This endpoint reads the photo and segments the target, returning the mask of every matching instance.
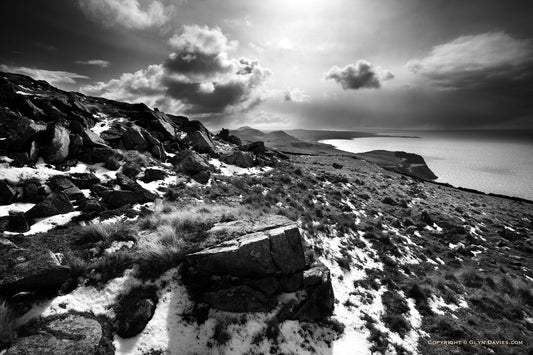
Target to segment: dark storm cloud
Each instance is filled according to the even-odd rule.
[[[444,88],[459,89],[491,90],[500,91],[510,90],[514,92],[521,89],[533,90],[533,42],[528,39],[516,39],[503,32],[491,32],[470,36],[462,36],[448,43],[436,46],[426,58],[410,60],[406,66],[413,72],[428,80],[435,86]]]
[[[171,112],[179,111],[188,113],[201,114],[227,113],[248,110],[264,100],[265,93],[261,86],[271,74],[270,70],[261,67],[258,61],[245,58],[229,58],[227,52],[236,48],[237,42],[228,40],[219,28],[212,28],[196,26],[184,26],[182,33],[172,37],[169,42],[174,50],[164,63],[152,65],[145,69],[132,73],[124,73],[117,79],[102,83],[82,87],[82,91],[88,94],[119,100],[143,102],[151,106],[158,106],[164,110]]]
[[[382,81],[391,80],[395,76],[389,71],[384,71],[374,67],[372,64],[364,60],[358,60],[356,63],[347,65],[343,68],[334,65],[325,75],[325,78],[333,80],[340,84],[344,90],[356,90],[366,88],[373,89],[377,89],[381,87]]]

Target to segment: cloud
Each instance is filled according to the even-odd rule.
[[[394,79],[392,72],[375,67],[370,63],[364,60],[359,60],[354,64],[350,64],[342,68],[334,65],[325,75],[325,79],[330,79],[335,81],[342,86],[343,90],[357,90],[365,88],[377,89],[381,87],[383,81]]]
[[[533,44],[531,40],[525,39],[516,39],[503,32],[490,32],[481,34],[459,37],[450,42],[434,47],[427,57],[410,60],[407,64],[408,69],[428,80],[435,86],[443,88],[466,89],[483,89],[500,90],[504,88],[515,90],[525,86],[530,89],[533,87]]]
[[[298,88],[294,88],[292,89],[288,89],[284,90],[283,94],[284,96],[284,100],[290,102],[310,102],[311,100],[311,96],[310,96],[300,89]]]
[[[245,58],[230,58],[228,52],[234,50],[239,44],[235,41],[231,41],[217,28],[194,26],[184,26],[183,31],[170,39],[169,43],[174,50],[163,63],[151,65],[134,73],[124,73],[118,78],[105,83],[84,86],[80,89],[87,94],[132,102],[143,102],[152,107],[158,107],[169,112],[180,112],[203,115],[240,112],[249,110],[265,100],[268,94],[263,85],[271,74],[270,70],[261,66],[258,61]]]
[[[264,48],[252,42],[251,41],[248,45],[250,48],[259,54],[262,54],[265,50]]]
[[[84,65],[98,66],[102,68],[107,68],[110,64],[110,62],[109,61],[101,60],[89,60],[85,61],[77,61],[74,63]]]
[[[16,67],[4,65],[0,65],[0,70],[2,71],[26,75],[31,77],[36,80],[44,80],[51,84],[71,84],[76,83],[76,79],[89,79],[89,77],[75,73],[64,71],[54,71],[42,69],[23,67]]]
[[[238,41],[229,41],[219,28],[215,28],[211,29],[206,26],[184,26],[182,33],[174,35],[170,38],[169,43],[175,52],[171,53],[163,65],[170,71],[190,75],[201,76],[206,77],[218,73],[226,73],[232,71],[234,62],[228,59],[227,52],[232,51],[238,46]]]
[[[107,26],[113,26],[118,25],[123,26],[129,29],[143,29],[156,26],[161,26],[167,23],[175,9],[173,5],[164,6],[161,1],[155,0],[150,0],[142,1],[142,6],[140,0],[89,0],[91,1],[78,0],[78,4],[84,12],[92,18],[103,23]]]

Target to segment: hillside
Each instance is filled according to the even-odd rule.
[[[468,354],[472,353],[521,354],[533,352],[533,210],[530,202],[474,193],[436,184],[411,176],[421,157],[382,153],[394,161],[392,171],[360,157],[280,131],[265,133],[249,127],[210,133],[201,122],[153,110],[142,104],[129,104],[67,92],[21,75],[0,73],[0,308],[0,354],[333,354]],[[398,161],[405,165],[403,170],[395,168]]]

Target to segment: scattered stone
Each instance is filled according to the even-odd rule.
[[[260,155],[264,155],[266,151],[265,145],[263,141],[256,141],[243,146],[242,147],[241,149],[247,151]]]
[[[70,175],[70,177],[74,185],[75,185],[81,189],[89,189],[95,184],[99,183],[100,181],[98,177],[92,173],[74,173]]]
[[[16,190],[5,182],[5,181],[0,180],[0,205],[8,205],[12,203],[15,198],[17,194]]]
[[[142,191],[135,191],[113,190],[109,190],[102,193],[101,194],[103,201],[112,207],[115,208],[121,207],[125,205],[135,204],[139,203],[152,202],[146,200],[145,195]]]
[[[190,176],[197,181],[204,184],[208,182],[210,175],[210,171],[211,167],[204,158],[197,153],[189,150],[187,150],[179,153],[171,159],[171,163],[176,167],[176,170]]]
[[[397,205],[397,203],[394,199],[389,196],[386,196],[386,197],[382,199],[382,203],[394,206],[395,205]]]
[[[338,163],[334,162],[332,165],[333,168],[338,169],[342,169],[343,167],[343,165]]]
[[[67,213],[74,211],[74,209],[67,195],[63,192],[59,192],[51,195],[43,201],[37,204],[25,213],[25,217],[34,219],[37,218],[41,218]]]
[[[242,168],[249,168],[255,166],[255,158],[253,154],[254,153],[239,151],[241,150],[236,150],[231,153],[224,156],[220,159],[225,163],[238,166]]]
[[[80,200],[85,198],[85,196],[81,190],[68,178],[64,176],[58,175],[50,178],[49,184],[53,191],[62,192],[66,194],[70,200]]]
[[[22,213],[14,213],[16,214],[11,214],[7,216],[0,217],[0,231],[7,231],[15,233],[23,233],[29,231],[30,228],[26,219]]]
[[[103,209],[101,205],[97,200],[93,199],[85,199],[87,200],[82,200],[79,204],[79,209],[84,212],[99,212],[103,211]]]
[[[141,180],[146,183],[153,182],[151,181],[156,181],[165,179],[168,175],[165,171],[161,170],[162,169],[147,168],[144,172],[144,174]]]
[[[130,338],[142,332],[146,325],[152,317],[155,311],[156,305],[158,301],[157,294],[157,290],[155,286],[141,286],[131,290],[126,294],[120,296],[115,307],[115,328],[118,335],[123,338]]]
[[[430,226],[433,226],[434,222],[429,213],[428,212],[424,210],[421,214],[421,221],[425,223]]]

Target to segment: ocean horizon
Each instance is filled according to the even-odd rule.
[[[380,131],[378,136],[347,139],[326,139],[319,142],[331,145],[340,150],[355,153],[362,153],[374,150],[402,151],[418,154],[422,156],[431,170],[438,176],[437,182],[448,183],[454,186],[474,189],[487,193],[493,193],[533,200],[533,189],[531,185],[531,181],[533,174],[533,140],[528,132],[520,131],[419,131]]]

